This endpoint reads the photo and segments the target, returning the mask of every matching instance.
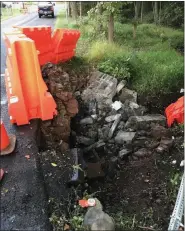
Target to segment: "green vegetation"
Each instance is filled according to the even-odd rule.
[[[143,15],[142,23],[135,14],[135,19],[130,19],[126,13],[127,19],[120,16],[120,12],[128,10],[133,11],[131,3],[118,4],[114,3],[97,3],[90,10],[79,17],[75,16],[79,11],[79,5],[77,5],[77,11],[74,15],[74,6],[70,18],[63,10],[57,20],[55,28],[63,28],[80,29],[81,35],[77,47],[77,56],[82,57],[89,62],[92,66],[96,67],[101,71],[107,73],[116,77],[120,80],[125,79],[132,85],[130,86],[141,94],[147,94],[154,95],[166,94],[179,91],[180,88],[183,88],[184,70],[184,59],[182,54],[184,50],[184,34],[181,27],[183,22],[180,12],[182,13],[177,2],[174,6],[180,15],[174,14],[174,21],[171,19],[168,26],[179,26],[179,29],[176,29],[159,25],[159,21],[166,25],[165,17],[169,19],[168,10],[171,14],[173,4],[169,3],[162,7],[166,15],[159,15],[156,23],[147,23],[152,21],[152,19],[147,19],[147,13]],[[113,37],[110,38],[109,25],[106,20],[109,19],[110,14],[114,14],[113,31]],[[86,7],[84,3],[83,9]]]
[[[20,15],[21,13],[20,9],[15,9],[5,8],[1,8],[1,21],[3,21],[12,17],[14,17]]]

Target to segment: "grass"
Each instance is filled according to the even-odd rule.
[[[81,56],[100,70],[104,72],[112,75],[120,79],[124,79],[128,80],[132,87],[140,94],[148,94],[152,95],[161,94],[167,94],[173,92],[179,91],[180,88],[183,88],[184,76],[184,57],[178,52],[184,50],[184,35],[183,31],[152,24],[139,24],[136,33],[136,39],[133,39],[133,28],[132,24],[122,24],[116,21],[115,24],[114,43],[111,44],[107,42],[106,28],[102,27],[102,31],[97,31],[97,22],[96,22],[85,17],[80,21],[76,22],[70,18],[68,21],[65,17],[65,12],[61,12],[61,13],[57,20],[55,27],[58,28],[77,28],[81,31],[81,36],[78,42],[77,49],[77,56]]]
[[[1,21],[3,21],[9,19],[9,18],[17,16],[22,14],[20,10],[21,9],[13,9],[1,8]]]

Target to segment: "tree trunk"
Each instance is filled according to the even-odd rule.
[[[135,40],[136,39],[136,35],[137,25],[135,23],[133,26],[133,39]]]
[[[97,29],[98,27],[98,32],[100,32],[101,33],[103,28],[102,21],[102,16],[101,18],[103,11],[102,7],[100,4],[98,7],[99,2],[97,2],[98,9],[97,16],[97,20],[98,24]]]
[[[159,16],[159,20],[158,21],[160,26],[161,20],[161,11],[162,7],[161,9],[162,5],[162,2],[160,1]]]
[[[158,24],[158,3],[156,0],[154,3],[154,20],[155,24]]]
[[[70,2],[71,9],[72,17],[77,23],[78,10],[77,12],[77,3],[75,2]]]
[[[70,2],[67,2],[67,6],[68,14],[69,17],[72,17],[71,10]]]
[[[135,10],[135,15],[133,25],[133,39],[136,39],[136,33],[138,21],[139,12],[140,8],[140,4],[141,6],[140,2],[136,1],[134,4]]]
[[[143,8],[144,2],[142,0],[141,7],[141,24],[143,20]]]
[[[113,42],[114,38],[114,14],[111,12],[109,16],[108,25],[108,40],[111,44]]]
[[[82,2],[80,0],[80,21],[82,18]]]

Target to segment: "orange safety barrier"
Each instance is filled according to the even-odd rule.
[[[166,113],[168,127],[172,127],[171,126],[175,121],[181,124],[185,123],[184,122],[184,96],[180,98],[176,101],[176,102],[169,105],[165,110],[165,115]]]
[[[8,99],[8,107],[11,123],[16,123],[19,125],[28,124],[30,119],[39,118],[43,120],[48,120],[53,118],[53,116],[57,114],[56,109],[56,104],[53,98],[49,92],[47,92],[47,87],[42,78],[37,52],[34,41],[21,34],[13,35],[6,35],[7,42],[8,46],[7,64],[7,68],[5,71],[5,76],[6,88]]]
[[[54,56],[53,63],[64,62],[72,58],[75,54],[76,45],[78,40],[80,36],[80,31],[76,30],[68,29],[56,29],[52,37],[52,43],[54,54]]]
[[[7,132],[3,123],[1,119],[0,129],[1,137],[0,143],[0,147],[1,155],[6,155],[12,153],[15,148],[16,139],[15,135],[12,135],[12,133],[9,137],[7,133]]]
[[[53,58],[52,46],[51,41],[51,27],[49,26],[47,26],[25,27],[18,26],[17,28],[24,34],[35,42],[36,49],[39,51],[39,61],[40,65],[43,65],[48,62],[51,62]]]

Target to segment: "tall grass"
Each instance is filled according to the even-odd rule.
[[[134,89],[138,91],[138,93],[155,95],[158,94],[163,94],[178,91],[183,86],[184,78],[184,58],[177,50],[184,50],[184,35],[183,31],[150,24],[141,24],[137,26],[136,39],[133,39],[133,26],[130,24],[122,24],[116,21],[115,24],[114,43],[108,43],[106,37],[107,36],[105,32],[98,33],[96,29],[96,22],[87,18],[83,18],[81,22],[76,23],[71,18],[68,22],[65,18],[65,14],[63,12],[57,20],[56,27],[59,28],[76,28],[78,27],[81,32],[81,37],[77,45],[77,55],[84,57],[89,62],[100,70],[121,79],[127,79]]]

